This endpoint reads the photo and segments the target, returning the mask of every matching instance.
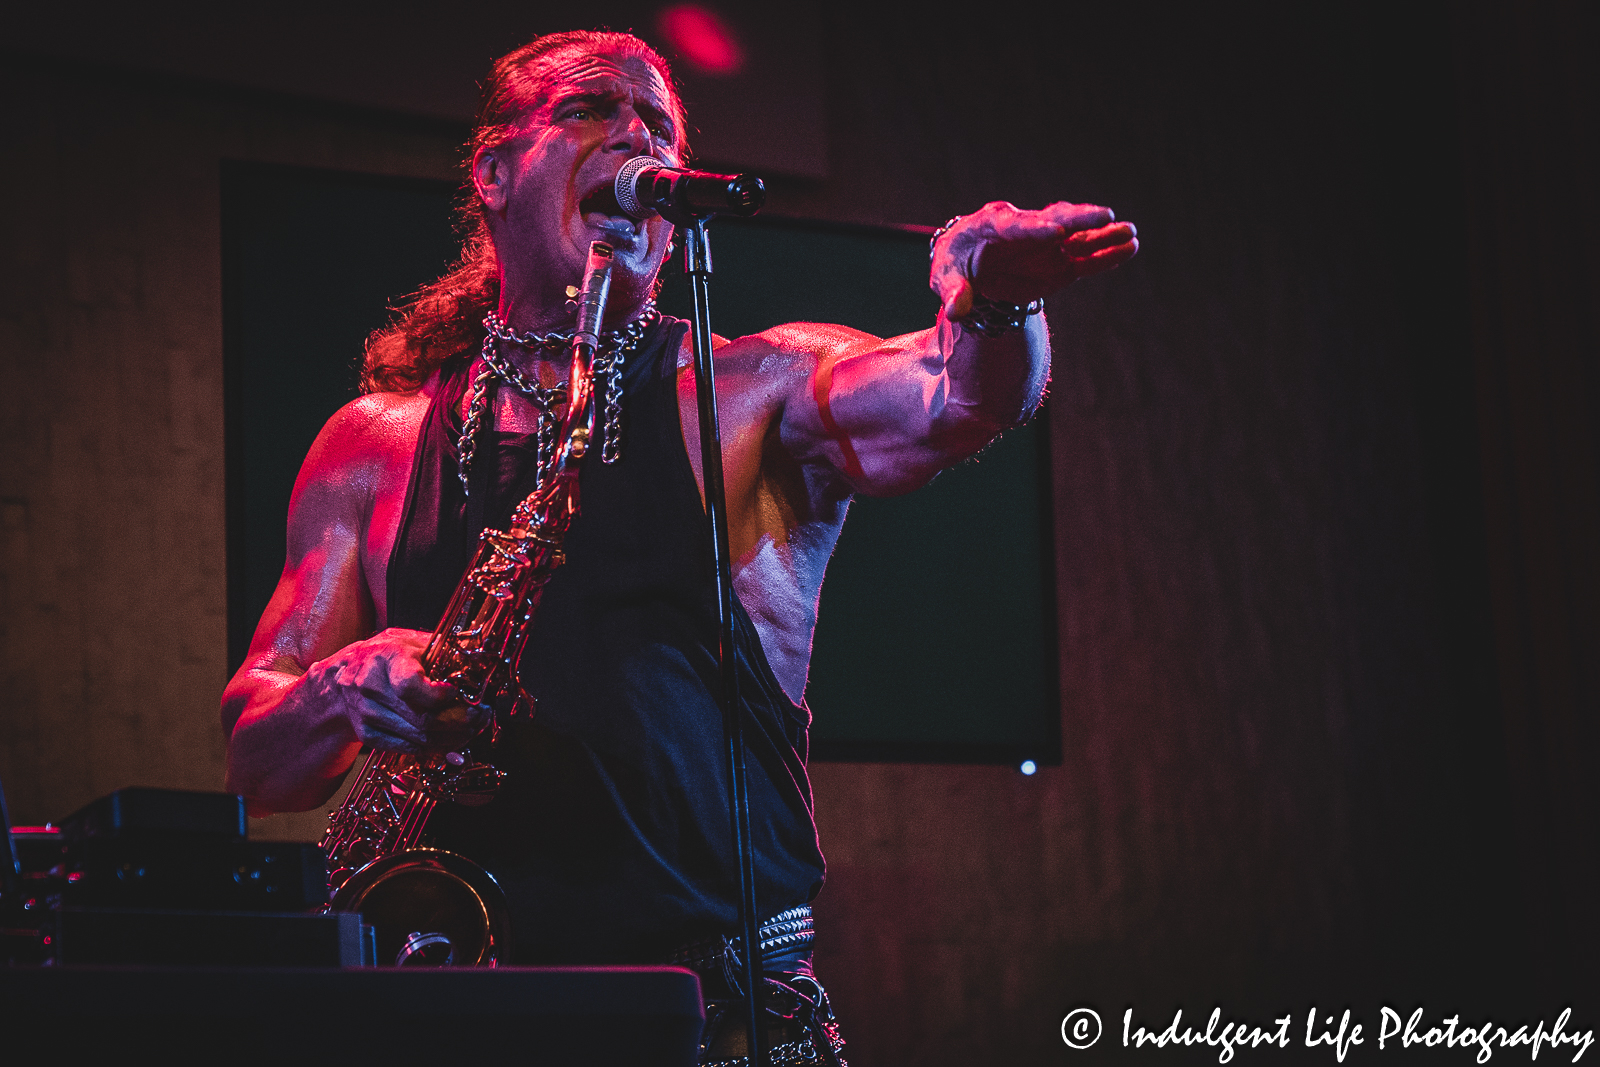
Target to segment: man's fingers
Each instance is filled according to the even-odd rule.
[[[1072,256],[1086,255],[1095,251],[1136,240],[1136,229],[1132,223],[1122,222],[1093,229],[1080,231],[1072,234],[1063,241],[1063,249]]]
[[[438,714],[450,706],[460,703],[460,697],[456,689],[447,683],[432,681],[419,669],[394,679],[394,693],[408,705],[431,714]]]
[[[408,648],[406,654],[387,657],[385,661],[388,689],[406,705],[431,713],[460,701],[459,695],[451,685],[428,678],[421,667],[420,656],[427,646],[425,641],[412,648]]]
[[[418,752],[465,740],[483,723],[488,710],[467,706],[452,690],[450,703],[441,707],[425,709],[395,701],[390,694],[364,694],[360,730],[363,743],[412,752]]]
[[[1075,277],[1084,277],[1110,270],[1134,256],[1139,248],[1134,224],[1124,222],[1075,233],[1062,243],[1062,251],[1071,263]]]
[[[420,751],[427,743],[427,735],[420,725],[376,701],[366,700],[367,707],[358,720],[357,737],[363,744],[378,748],[411,752]]]
[[[1138,252],[1138,241],[1134,239],[1121,244],[1097,250],[1091,254],[1072,257],[1076,272],[1080,277],[1099,273],[1113,268],[1130,259]]]
[[[414,709],[425,713],[458,701],[458,697],[452,687],[431,681],[416,668],[408,670],[391,662],[383,671],[357,679],[352,687],[368,702],[400,715],[405,715]]]
[[[412,755],[421,755],[426,749],[424,744],[384,731],[369,728],[358,739],[363,746],[378,750],[404,753]]]
[[[1070,234],[1107,226],[1115,221],[1115,213],[1109,208],[1096,205],[1076,204],[1060,202],[1050,205],[1036,213],[1027,213],[1061,227]]]

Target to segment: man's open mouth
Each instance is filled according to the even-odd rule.
[[[586,218],[592,214],[596,214],[625,221],[631,230],[637,230],[638,223],[624,212],[618,203],[615,193],[614,182],[608,181],[591,191],[581,199],[579,206],[580,214]]]

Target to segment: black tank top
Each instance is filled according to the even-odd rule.
[[[581,467],[581,510],[566,539],[567,562],[549,582],[517,674],[536,712],[506,725],[490,759],[509,775],[493,803],[475,810],[443,804],[429,822],[436,844],[474,859],[495,875],[511,901],[517,963],[559,964],[653,963],[683,941],[737,931],[737,862],[732,843],[726,745],[716,700],[718,627],[708,525],[682,439],[675,362],[687,323],[665,318],[651,329],[626,364],[622,461],[605,466],[599,447],[590,450]],[[470,496],[464,496],[456,473],[459,411],[471,361],[465,354],[446,364],[417,445],[402,523],[388,567],[389,625],[434,629],[486,526],[505,529],[514,506],[534,488],[532,435],[484,434],[476,447]],[[760,918],[814,899],[824,875],[805,766],[809,713],[782,693],[742,604],[736,610],[736,646],[746,737]]]

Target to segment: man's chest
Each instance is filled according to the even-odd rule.
[[[733,373],[719,382],[718,406],[736,585],[781,676],[786,673],[778,661],[794,658],[777,650],[808,648],[821,572],[836,538],[843,507],[818,508],[790,459],[776,447],[775,421],[780,408],[764,383]],[[425,404],[411,404],[404,410],[405,430],[388,436],[361,541],[362,569],[379,629],[389,624],[388,571],[408,513],[427,511],[427,501],[408,502],[407,495],[415,481],[414,463],[430,461],[417,446],[426,424],[435,437],[442,432]],[[680,520],[700,527],[704,497],[700,423],[694,374],[684,359],[651,416],[660,422],[660,432],[649,434],[650,447],[667,453],[647,457],[652,471],[679,484],[697,497]],[[480,433],[537,434],[541,411],[509,388],[488,389],[476,427]],[[461,390],[453,427],[471,422],[472,389]],[[461,443],[433,441],[432,448],[447,444],[446,469]],[[439,471],[440,480],[454,477],[453,468]],[[803,684],[804,662],[793,664]],[[641,447],[637,429],[631,446]],[[629,439],[626,417],[621,432]]]

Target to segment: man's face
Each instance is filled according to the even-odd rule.
[[[677,165],[683,133],[673,126],[670,91],[654,66],[643,58],[575,53],[559,58],[543,80],[542,92],[511,141],[492,150],[504,182],[504,207],[495,230],[495,244],[510,277],[515,270],[523,287],[531,283],[542,299],[580,281],[591,241],[604,240],[615,249],[614,298],[632,299],[648,291],[671,239],[671,225],[658,217],[641,223],[624,215],[613,196],[615,175],[626,160],[645,153]],[[482,166],[474,167],[483,194]]]

